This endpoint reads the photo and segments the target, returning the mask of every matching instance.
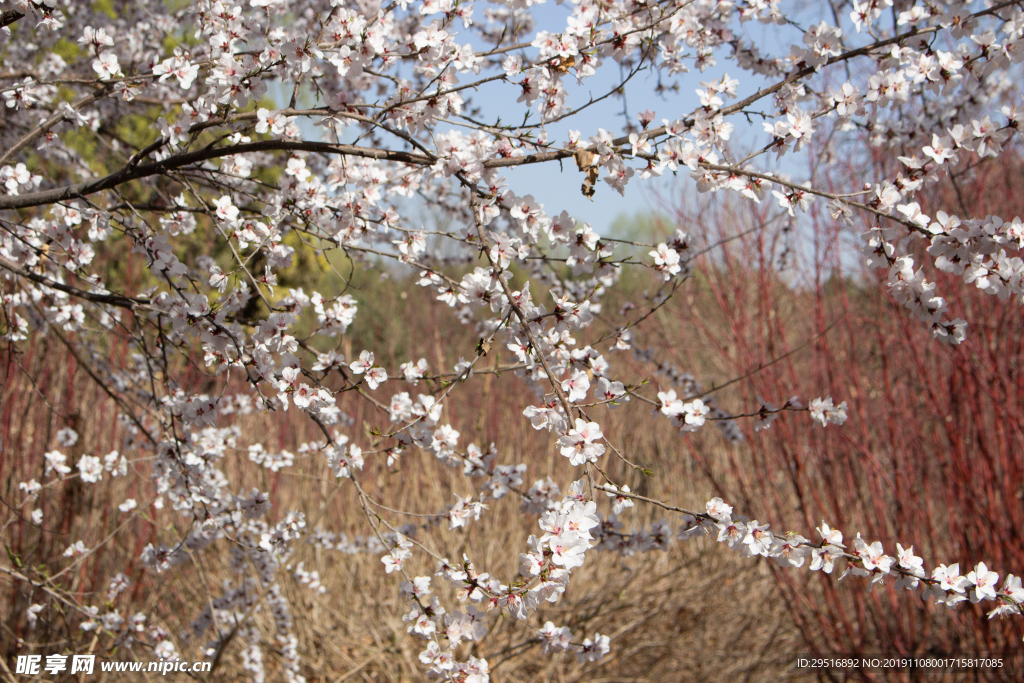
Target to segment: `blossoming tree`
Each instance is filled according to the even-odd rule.
[[[1001,300],[1022,296],[1024,227],[1020,217],[925,215],[914,195],[927,183],[1000,153],[1017,139],[1016,85],[1024,52],[1024,2],[828,2],[828,20],[806,23],[808,10],[776,0],[574,0],[558,15],[538,10],[543,0],[457,1],[283,0],[76,3],[59,0],[18,0],[2,14],[0,256],[3,290],[0,329],[9,359],[34,335],[55,335],[115,404],[126,439],[122,452],[68,459],[78,434],[66,428],[46,456],[43,480],[22,481],[20,510],[38,526],[46,521],[32,503],[50,483],[74,477],[87,485],[145,467],[160,499],[119,504],[132,516],[164,501],[191,524],[175,544],[147,545],[140,560],[164,573],[195,554],[226,547],[259,572],[212,597],[193,627],[216,663],[256,604],[271,606],[289,678],[302,681],[301,644],[288,632],[292,617],[277,581],[288,570],[315,590],[319,577],[287,563],[306,526],[305,510],[272,512],[267,492],[238,493],[219,462],[234,434],[227,426],[242,403],[272,422],[288,409],[303,411],[322,436],[305,451],[329,464],[333,485],[354,489],[382,566],[407,601],[410,637],[421,638],[424,670],[448,680],[487,681],[488,661],[457,658],[458,643],[483,639],[495,609],[518,618],[526,640],[547,651],[598,661],[615,645],[606,634],[580,638],[562,625],[530,619],[540,604],[557,602],[590,552],[599,547],[654,551],[700,533],[785,566],[883,580],[947,605],[988,600],[993,615],[1020,615],[1024,601],[1021,579],[976,557],[969,568],[915,555],[911,537],[893,549],[825,521],[801,534],[779,534],[718,498],[698,507],[636,493],[607,474],[609,458],[642,470],[642,458],[601,431],[602,414],[625,401],[644,402],[683,433],[719,425],[725,438],[738,438],[737,419],[768,429],[784,412],[812,428],[837,429],[847,419],[847,403],[830,397],[762,402],[731,415],[692,379],[658,392],[616,366],[651,314],[688,286],[691,262],[715,248],[679,231],[664,243],[642,245],[611,239],[506,183],[506,168],[565,162],[567,188],[593,197],[671,172],[738,202],[768,203],[797,220],[815,202],[826,203],[835,221],[865,227],[859,252],[869,265],[888,271],[888,292],[942,344],[960,344],[971,329],[928,280],[929,270],[947,271]],[[384,368],[369,347],[347,358],[342,343],[365,312],[347,292],[325,295],[277,285],[299,250],[389,261],[414,271],[480,340],[453,369],[415,360]],[[502,464],[501,443],[488,450],[460,442],[459,426],[445,420],[446,400],[472,381],[488,355],[538,388],[523,398],[522,414],[578,471],[574,481],[530,480],[529,463]],[[486,515],[488,501],[516,495],[537,529],[519,555],[519,575],[501,580],[467,550],[460,558],[416,538],[402,516],[411,513],[457,530]],[[360,479],[368,457],[399,467],[410,448],[434,453],[438,468],[461,468],[478,482],[478,492],[439,511],[385,509]],[[622,90],[642,70],[665,80],[725,64],[731,72],[701,83],[685,111],[642,112],[636,121],[593,121],[587,109]],[[0,570],[79,615],[82,626],[174,656],[170,634],[58,589],[23,566]],[[889,178],[826,190],[789,175],[809,149],[827,163],[864,136],[901,163]],[[612,324],[601,314],[602,299],[627,268],[653,271],[663,285],[649,305]],[[387,412],[391,426],[368,437],[347,428],[337,403],[344,393]],[[627,532],[612,516],[636,504],[663,508],[664,520]],[[286,469],[294,457],[256,439],[247,449],[254,468]],[[148,275],[130,283],[102,264],[129,251],[145,262]],[[418,201],[446,214],[450,229],[426,230],[412,215]],[[125,341],[133,360],[126,369],[113,365],[106,350],[113,337]],[[753,41],[768,30],[794,46],[773,56]],[[508,96],[520,109],[495,119],[480,103]],[[100,549],[101,538],[71,543],[69,564]],[[415,554],[432,559],[437,574],[416,576],[406,570]],[[460,604],[442,605],[431,582],[454,585]],[[605,92],[583,96],[581,88],[611,72],[616,80]],[[918,239],[927,243],[928,260],[918,264],[909,252]],[[208,234],[214,247],[199,255],[190,242]],[[224,394],[230,381],[247,386],[246,398]],[[27,608],[30,625],[47,606],[41,601]],[[128,587],[122,576],[110,584],[113,597]]]

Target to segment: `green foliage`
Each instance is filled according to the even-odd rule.
[[[154,110],[150,116],[128,115],[121,117],[118,121],[115,129],[118,136],[134,148],[142,148],[154,142],[159,136],[159,129],[152,123],[159,117]]]
[[[94,0],[92,7],[96,13],[104,13],[111,19],[116,19],[118,15],[114,8],[112,0]]]
[[[83,54],[83,49],[75,42],[66,38],[61,38],[52,45],[51,51],[56,54],[69,64],[76,62]]]
[[[609,229],[609,237],[626,240],[649,243],[662,240],[668,235],[675,231],[675,223],[668,216],[643,212],[637,212],[632,215],[622,214],[616,217]]]

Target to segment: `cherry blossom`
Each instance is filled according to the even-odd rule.
[[[590,382],[586,373],[576,369],[571,377],[561,383],[561,390],[567,394],[569,402],[578,402],[585,398],[590,387]]]
[[[410,609],[405,618],[425,672],[447,680],[488,681],[492,664],[455,646],[487,639],[492,610],[508,612],[533,646],[594,663],[608,655],[615,639],[582,629],[568,612],[562,627],[535,614],[561,598],[591,551],[636,555],[705,536],[733,551],[787,568],[888,582],[947,606],[993,600],[989,617],[1022,613],[1021,579],[971,556],[930,569],[905,538],[890,553],[851,529],[784,530],[741,514],[718,496],[692,512],[613,480],[601,457],[644,463],[606,427],[604,412],[628,401],[673,424],[682,440],[714,424],[726,442],[767,438],[794,425],[839,427],[859,414],[863,393],[800,376],[801,391],[848,396],[747,404],[719,390],[735,378],[696,377],[671,365],[643,325],[670,299],[699,286],[693,270],[719,248],[699,226],[670,228],[643,243],[608,235],[572,214],[570,202],[527,194],[522,172],[543,163],[577,175],[566,191],[598,199],[674,175],[687,186],[782,218],[800,255],[805,220],[831,217],[853,258],[879,273],[883,294],[944,345],[967,341],[971,311],[937,285],[936,270],[1012,306],[1024,298],[1024,224],[1019,216],[969,216],[956,204],[935,206],[923,190],[1017,148],[1024,20],[1015,3],[894,6],[857,0],[823,16],[790,2],[670,2],[646,6],[578,0],[551,14],[530,1],[478,6],[442,0],[385,4],[279,0],[226,3],[201,0],[173,10],[158,3],[121,3],[114,18],[98,3],[17,2],[21,19],[2,33],[7,73],[0,76],[5,115],[0,156],[0,333],[13,359],[43,337],[62,343],[115,407],[117,450],[90,455],[92,432],[61,411],[31,452],[42,466],[18,487],[26,517],[39,526],[55,486],[148,480],[156,497],[112,501],[125,519],[152,514],[167,533],[127,560],[175,581],[177,567],[223,548],[257,575],[230,578],[195,616],[188,636],[209,655],[231,644],[219,624],[235,622],[252,679],[262,681],[270,652],[287,681],[300,682],[304,654],[283,580],[319,593],[320,574],[291,559],[306,542],[377,555]],[[459,608],[446,609],[427,578],[407,575],[423,557],[442,558],[415,530],[444,523],[458,536],[510,497],[533,529],[511,586],[472,564],[473,547],[434,577],[453,586]],[[475,424],[448,407],[453,393],[511,376],[526,390],[502,398],[579,470],[575,482],[554,482],[500,436],[487,449],[468,443]],[[358,541],[305,523],[309,509],[275,509],[276,492],[242,487],[220,460],[235,451],[263,478],[314,461],[369,525]],[[386,288],[400,277],[430,293],[429,318],[464,325],[476,343],[429,362],[417,339],[400,340],[402,358],[360,347],[402,316],[366,300],[361,277],[370,272]],[[400,475],[419,451],[459,487],[449,508],[394,511],[378,500],[377,463]],[[178,653],[169,631],[100,607],[90,595],[63,591],[60,610],[81,615],[81,628],[139,642],[162,657]],[[657,75],[662,120],[640,97],[640,114],[596,114],[605,96],[637,92],[641,72]],[[238,426],[301,418],[316,435],[300,445],[271,444],[262,430]],[[633,507],[659,506],[680,516],[676,527],[667,519],[628,528]],[[273,641],[261,643],[249,619],[258,601],[275,621]],[[872,161],[869,179],[830,173],[847,154]],[[650,292],[614,298],[627,273],[650,279]],[[352,402],[364,402],[380,421],[356,427]],[[100,540],[67,539],[69,564]],[[691,89],[675,79],[690,70],[715,74]],[[33,603],[23,618],[37,628],[47,607]],[[324,280],[294,282],[316,268]]]
[[[77,432],[69,427],[65,427],[57,431],[56,437],[58,444],[65,447],[72,447],[78,442],[79,436]]]
[[[94,70],[98,75],[101,80],[109,80],[115,77],[122,75],[117,54],[114,51],[108,50],[103,52],[93,61],[92,66]]]
[[[564,436],[558,439],[561,446],[561,454],[570,459],[573,465],[581,465],[589,461],[595,461],[605,452],[605,446],[594,442],[603,438],[600,426],[593,422],[586,422],[580,418],[576,418],[575,427]]]
[[[85,455],[78,461],[77,466],[80,478],[87,483],[95,483],[101,480],[103,472],[103,467],[98,457]]]
[[[836,407],[830,396],[823,399],[819,398],[811,400],[810,407],[810,411],[812,418],[820,422],[823,428],[830,423],[841,425],[847,420],[847,404],[845,401]]]

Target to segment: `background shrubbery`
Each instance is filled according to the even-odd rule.
[[[636,331],[637,350],[649,350],[654,364],[627,351],[612,354],[636,376],[665,389],[686,372],[709,388],[737,379],[714,394],[716,403],[733,414],[766,401],[830,394],[852,406],[844,428],[808,429],[806,415],[788,414],[755,434],[753,418],[736,422],[744,440],[733,444],[714,429],[680,438],[666,421],[641,420],[651,407],[634,400],[609,412],[601,427],[612,440],[625,446],[650,476],[608,458],[609,474],[642,495],[695,507],[716,494],[776,529],[811,535],[821,520],[884,544],[911,543],[928,564],[987,561],[1003,574],[1024,566],[1021,530],[1024,519],[1024,386],[1021,309],[939,277],[939,288],[971,322],[972,333],[960,347],[937,346],[918,322],[893,307],[871,273],[863,273],[830,220],[817,224],[813,251],[785,256],[788,225],[747,233],[764,216],[731,212],[721,205],[688,202],[645,225],[647,231],[687,230],[709,243],[733,238],[697,262],[685,288]],[[613,637],[612,656],[585,666],[523,650],[524,635],[499,618],[483,650],[496,680],[776,680],[792,668],[795,653],[980,653],[1020,648],[1020,623],[986,619],[981,606],[935,607],[883,583],[866,592],[864,580],[778,567],[772,559],[745,559],[708,539],[676,543],[668,552],[628,556],[604,551],[580,569],[563,602],[540,613],[583,637],[596,631]],[[54,333],[30,339],[22,351],[0,350],[0,490],[5,503],[0,528],[11,564],[83,598],[104,593],[113,573],[124,570],[133,586],[112,604],[144,609],[172,635],[184,655],[199,660],[201,645],[183,637],[231,568],[229,554],[204,553],[159,575],[137,561],[146,543],[176,543],[190,522],[165,506],[127,522],[116,506],[130,496],[144,506],[156,497],[144,457],[133,461],[126,476],[87,486],[74,477],[47,485],[38,499],[46,521],[32,525],[18,483],[44,477],[44,458],[62,427],[75,428],[80,440],[64,452],[70,459],[128,449],[116,406],[90,377],[130,365],[125,343],[112,338],[106,358],[81,358]],[[324,592],[287,580],[306,677],[315,680],[418,680],[420,643],[407,635],[395,581],[384,573],[351,488],[336,487],[322,457],[303,448],[320,437],[309,420],[296,412],[272,422],[240,410],[221,416],[219,426],[236,428],[235,447],[224,454],[223,470],[235,473],[240,493],[254,487],[270,492],[274,521],[292,507],[308,510],[307,529],[339,534],[328,543],[305,543],[290,563],[318,573]],[[416,286],[416,274],[319,254],[316,262],[296,261],[279,286],[354,295],[361,311],[340,349],[349,359],[368,346],[392,373],[404,361],[426,358],[433,373],[471,355],[478,340],[445,309],[431,304],[433,290]],[[520,414],[531,395],[526,382],[499,372],[512,356],[495,348],[444,409],[466,443],[495,444],[500,464],[527,464],[526,486],[543,477],[569,482],[573,474],[548,433],[534,431]],[[518,515],[518,502],[509,496],[464,531],[427,524],[415,533],[457,558],[471,544],[477,563],[506,580],[516,574],[515,552],[536,529],[536,517]],[[369,455],[362,485],[385,506],[433,514],[474,488],[458,469],[439,482],[431,455],[412,449],[399,475],[382,454]],[[73,619],[51,606],[29,630],[24,611],[42,595],[5,581],[1,606],[4,658],[33,651],[102,651],[109,644],[77,629]],[[1023,176],[1018,165],[982,170],[967,193],[966,214],[1014,213],[1013,191]],[[338,395],[348,432],[372,447],[377,429],[387,431],[387,410]],[[631,271],[600,313],[608,321],[656,294],[661,283]],[[247,448],[255,433],[265,445],[295,454],[295,464],[278,472],[250,466]],[[209,390],[199,354],[178,360],[193,389]],[[661,516],[649,505],[621,514],[626,529],[647,525]],[[91,548],[110,535],[113,540],[77,562],[61,555],[78,538]],[[241,649],[229,647],[213,680],[231,680]],[[271,643],[274,623],[264,609],[253,621]],[[139,274],[138,256],[122,254],[112,266]],[[1011,680],[1011,672],[984,671],[977,680]],[[862,673],[861,680],[897,680],[896,676]]]

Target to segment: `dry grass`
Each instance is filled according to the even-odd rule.
[[[628,557],[609,552],[591,553],[562,600],[530,617],[534,628],[548,620],[570,627],[578,641],[597,632],[612,636],[612,653],[602,662],[580,666],[573,657],[549,657],[530,646],[531,630],[507,616],[493,615],[485,641],[461,646],[457,655],[487,658],[495,681],[770,681],[814,678],[794,669],[795,656],[822,637],[819,624],[846,610],[854,622],[843,626],[866,652],[876,652],[887,625],[869,616],[892,614],[879,600],[921,600],[887,593],[864,596],[862,585],[800,570],[778,570],[773,561],[744,559],[708,538],[675,543],[668,551]],[[125,615],[141,611],[171,634],[185,659],[200,660],[205,640],[187,641],[191,622],[228,582],[239,582],[230,565],[230,543],[222,540],[162,574],[151,573],[137,559],[146,543],[175,545],[188,530],[191,521],[167,508],[126,520],[115,506],[129,496],[144,504],[156,496],[146,450],[132,450],[130,477],[89,486],[71,478],[46,489],[39,503],[45,513],[44,532],[24,520],[30,508],[3,510],[0,528],[13,557],[40,577],[68,570],[54,583],[84,604],[101,606],[109,577],[123,570],[134,584],[112,607]],[[411,681],[425,678],[418,657],[424,642],[408,634],[397,579],[383,573],[379,552],[350,554],[303,542],[289,562],[318,572],[327,592],[320,596],[281,571],[278,582],[290,602],[304,675],[311,681]],[[781,435],[807,432],[806,416],[783,416],[768,437],[730,447],[713,428],[682,440],[667,421],[650,418],[650,406],[634,401],[614,409],[597,408],[593,414],[612,443],[653,474],[646,477],[609,454],[600,463],[611,479],[643,495],[694,509],[725,489],[755,502],[736,512],[762,516],[766,505],[781,515],[774,523],[804,516],[782,467],[789,447]],[[130,362],[123,344],[113,339],[102,358],[74,358],[53,334],[30,341],[23,354],[4,356],[0,409],[0,490],[10,507],[22,500],[17,483],[43,477],[43,452],[56,447],[55,431],[70,424],[82,435],[68,459],[125,448],[117,408],[89,376]],[[293,410],[281,415],[222,416],[220,426],[234,425],[240,434],[219,465],[237,494],[256,487],[272,498],[271,524],[290,510],[305,511],[309,526],[354,538],[372,533],[351,484],[330,477],[322,456],[297,457],[295,465],[277,474],[252,464],[246,455],[250,442],[293,452],[322,435],[303,413]],[[725,379],[760,363],[758,339],[715,332],[733,325],[757,323],[756,307],[736,317],[728,307],[740,308],[759,283],[745,280],[731,292],[714,291],[706,275],[697,274],[679,298],[650,319],[643,336],[660,360],[689,370],[702,379]],[[365,283],[358,322],[340,349],[349,358],[370,347],[387,368],[424,356],[435,370],[472,355],[477,339],[430,301],[433,294],[403,282]],[[551,433],[534,431],[520,413],[537,399],[528,383],[508,371],[500,376],[481,374],[455,389],[442,418],[461,432],[460,445],[496,443],[498,464],[528,464],[525,486],[548,475],[563,487],[579,475],[556,450]],[[528,535],[539,532],[536,516],[522,516],[514,495],[498,501],[469,529],[450,531],[445,524],[420,527],[415,538],[440,555],[456,560],[466,551],[477,567],[508,583],[515,575]],[[389,469],[381,456],[370,456],[359,481],[374,500],[392,509],[434,515],[480,484],[440,465],[432,455],[412,449]],[[8,582],[0,609],[7,662],[13,654],[92,651],[116,659],[153,659],[149,652],[108,652],[109,641],[77,631],[78,618],[46,612],[37,630],[26,630],[25,609],[46,596]],[[846,431],[826,431],[828,449],[817,453],[812,439],[800,452],[807,470],[827,473],[831,460],[856,450],[839,440],[853,428],[852,440],[885,442],[886,433],[873,413],[862,412]],[[340,430],[371,450],[374,427],[387,432],[388,414],[350,393],[338,401],[352,422]],[[773,309],[792,340],[811,339],[816,323],[802,314],[808,302],[784,293]],[[261,636],[268,680],[284,680],[274,623],[264,605],[247,621]],[[823,352],[812,348],[787,358],[786,378],[774,377],[769,396],[787,395]],[[228,647],[211,681],[245,680],[242,637]],[[610,357],[619,378],[652,377],[651,386],[669,387],[665,377],[622,353]],[[678,527],[678,516],[641,504],[620,515],[627,529],[640,529],[663,516]],[[858,339],[849,351],[836,343],[827,370],[843,367],[841,358],[867,356],[859,366],[872,373],[873,348]],[[726,409],[750,405],[762,389],[742,382],[716,395]],[[109,536],[111,541],[78,563],[60,557],[65,547],[81,538],[90,549]],[[629,296],[638,302],[647,283],[634,282],[605,304],[610,317]],[[181,362],[190,385],[218,393],[223,385]],[[375,394],[379,401],[399,390],[437,394],[437,385],[409,387],[391,381]],[[933,608],[924,612],[938,639],[951,618]],[[423,518],[380,511],[391,526],[423,523]],[[431,574],[435,564],[420,553],[408,573]],[[433,582],[448,610],[461,607],[446,586]],[[500,354],[492,353],[479,368],[494,368]],[[885,405],[861,402],[858,410],[885,409]],[[816,519],[796,529],[809,536]],[[610,513],[609,500],[599,499],[601,512]],[[982,618],[966,612],[960,624]],[[857,509],[858,520],[873,511]]]
[[[561,601],[531,617],[533,627],[547,620],[570,626],[578,640],[598,632],[612,636],[612,654],[599,664],[579,665],[574,658],[547,657],[528,644],[532,632],[508,617],[495,615],[484,643],[462,646],[458,654],[487,657],[495,681],[776,680],[793,664],[791,654],[801,650],[796,629],[765,563],[742,558],[706,539],[677,542],[669,551],[629,557],[607,552],[590,554]],[[227,580],[239,580],[230,570],[229,542],[220,541],[160,575],[146,570],[137,559],[144,544],[178,541],[191,521],[168,509],[138,516],[125,525],[115,506],[129,496],[145,503],[155,496],[145,451],[136,449],[129,477],[86,486],[74,479],[46,488],[40,504],[45,513],[44,532],[24,520],[30,508],[3,511],[3,535],[21,563],[53,575],[71,564],[60,553],[78,538],[91,548],[111,534],[110,542],[60,577],[57,584],[87,604],[100,605],[109,577],[121,570],[131,578],[134,587],[113,606],[126,614],[141,610],[171,633],[185,659],[200,659],[202,643],[183,640],[190,623]],[[383,572],[378,553],[349,554],[303,543],[289,562],[319,572],[327,592],[320,596],[283,573],[279,581],[291,604],[304,674],[311,681],[421,681],[420,640],[407,634],[402,616],[409,608],[397,591],[397,580]],[[118,368],[127,358],[115,342],[105,359],[75,361],[54,334],[31,341],[25,354],[6,357],[0,416],[5,447],[0,458],[3,498],[14,507],[21,498],[17,482],[43,478],[43,452],[55,447],[55,431],[71,423],[82,437],[68,453],[71,464],[83,453],[103,454],[123,446],[115,405],[89,378],[105,361]],[[298,458],[295,465],[277,474],[250,464],[244,448],[253,441],[292,452],[320,435],[304,415],[293,410],[286,415],[253,415],[220,422],[238,425],[240,438],[221,464],[237,493],[256,487],[271,494],[273,522],[292,509],[304,511],[311,526],[353,537],[370,533],[352,487],[328,477],[323,457]],[[534,431],[520,414],[533,395],[524,380],[508,374],[478,377],[455,391],[443,417],[461,431],[460,444],[496,442],[499,464],[528,464],[526,485],[547,475],[563,486],[578,475],[555,450],[551,434]],[[648,478],[610,457],[604,460],[610,476],[642,494],[699,508],[714,492],[667,421],[649,419],[647,407],[635,401],[600,416],[606,435],[655,474]],[[363,334],[389,368],[408,358],[426,357],[433,368],[450,366],[471,353],[476,341],[457,324],[437,323],[428,293],[414,288],[384,305],[397,307],[406,330],[401,340],[382,318],[366,314]],[[468,552],[478,568],[506,581],[514,577],[529,534],[539,533],[536,516],[519,515],[518,502],[512,495],[495,503],[469,530],[449,531],[445,525],[419,529],[416,539],[450,559]],[[446,470],[430,454],[408,451],[397,468],[370,458],[360,481],[369,494],[387,508],[435,514],[474,489],[460,470]],[[33,632],[26,629],[23,610],[42,596],[8,582],[2,609],[7,655],[57,651],[102,653],[107,643],[51,617]],[[369,446],[368,426],[387,427],[387,415],[364,401],[345,398],[338,404],[353,420],[345,432]],[[262,632],[269,680],[281,680],[272,621],[264,608],[251,621]],[[228,648],[213,680],[245,679],[238,642]],[[638,529],[664,515],[640,505],[621,515],[626,527]],[[433,573],[434,565],[418,557],[409,574]],[[384,512],[392,525],[423,520]],[[450,610],[459,604],[434,581]]]

